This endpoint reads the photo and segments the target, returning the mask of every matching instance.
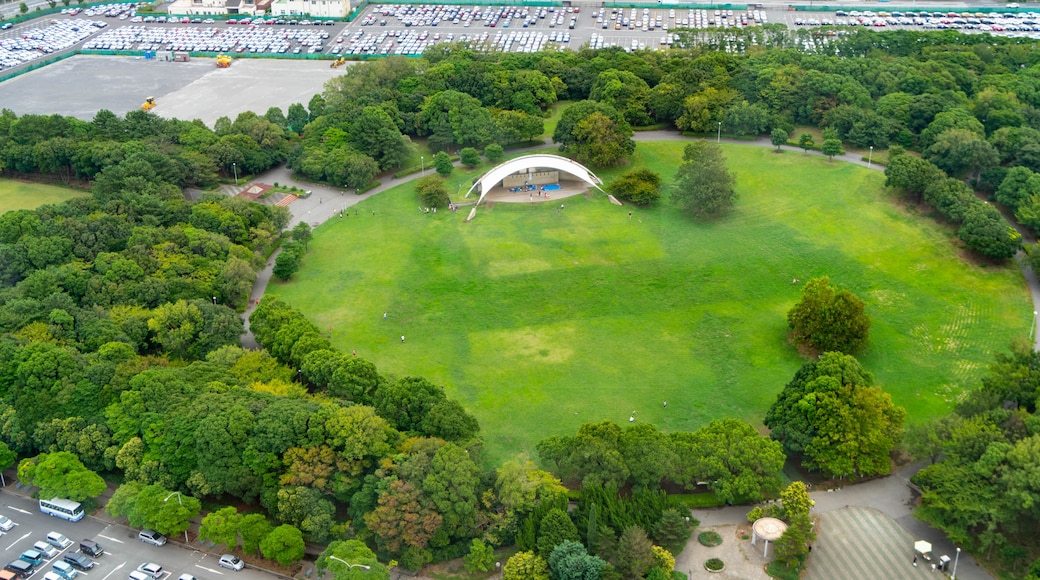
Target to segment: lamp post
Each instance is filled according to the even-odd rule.
[[[718,127],[717,144],[720,144],[721,140],[721,121],[718,122]]]
[[[870,146],[869,150],[868,159],[868,163],[867,167],[869,168],[871,167],[872,157],[873,146]]]
[[[952,580],[956,580],[956,577],[957,565],[959,561],[959,555],[961,551],[961,550],[958,546],[956,549],[956,556],[951,578]]]
[[[1038,312],[1034,310],[1033,315],[1033,319],[1031,324],[1030,333],[1029,335],[1031,340],[1034,338],[1034,334],[1036,329],[1037,318]]]
[[[181,498],[181,493],[178,491],[174,491],[167,496],[163,501],[164,503],[168,500],[176,494],[178,498],[178,505],[183,506]],[[184,532],[186,545],[189,544],[187,529],[185,529]]]
[[[233,166],[235,181],[236,185],[238,185],[237,168],[237,163],[233,161]]]
[[[216,305],[217,301],[217,299],[214,295],[213,300],[213,304]]]
[[[335,560],[347,566],[348,567],[348,571],[353,568],[359,568],[367,571],[371,569],[371,567],[367,565],[359,564],[352,564],[334,555],[330,555],[329,558],[331,560]]]
[[[424,176],[424,156],[422,156],[420,157],[421,161],[421,176]]]

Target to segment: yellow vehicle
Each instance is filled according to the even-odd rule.
[[[342,57],[338,58],[332,62],[330,68],[336,68],[341,66],[345,64],[347,62],[346,61],[345,57]]]
[[[145,100],[144,104],[140,108],[145,111],[149,111],[154,108],[157,104],[154,97],[149,96]]]
[[[217,68],[228,68],[233,60],[231,56],[221,54],[216,57],[216,64]]]

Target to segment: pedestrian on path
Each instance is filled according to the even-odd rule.
[[[913,558],[913,562],[912,562],[914,567],[917,567],[917,559],[916,554]]]

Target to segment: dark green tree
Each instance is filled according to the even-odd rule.
[[[815,146],[815,142],[812,133],[802,133],[799,138],[798,146],[804,149],[803,150],[804,154],[808,154],[806,153]]]
[[[437,173],[445,177],[451,174],[453,170],[453,164],[449,155],[443,151],[440,151],[434,155],[433,162]]]
[[[851,292],[830,285],[829,276],[810,279],[803,289],[801,300],[789,311],[787,316],[792,338],[797,344],[818,351],[836,351],[849,353],[858,351],[867,341],[870,325],[870,321],[865,312],[865,303]]]
[[[576,526],[565,511],[558,509],[551,509],[542,519],[538,526],[537,551],[539,555],[543,555],[547,559],[556,547],[566,541],[578,542],[580,538]]]
[[[721,147],[716,144],[704,141],[698,141],[685,146],[683,160],[677,172],[672,192],[672,200],[679,206],[697,216],[706,217],[718,216],[729,211],[736,202],[735,175],[728,171]]]
[[[504,157],[504,153],[501,145],[493,143],[484,148],[484,154],[490,163],[498,163]]]
[[[845,154],[844,153],[840,139],[825,139],[822,145],[821,150],[824,155],[827,155],[830,160],[833,160],[833,156]]]
[[[474,168],[480,164],[480,154],[474,147],[467,147],[460,150],[460,162],[468,168]]]
[[[620,200],[627,201],[640,206],[649,206],[655,204],[660,198],[660,188],[661,180],[660,175],[647,168],[639,168],[628,171],[617,178],[606,187],[608,191]]]
[[[637,526],[630,526],[623,531],[618,539],[614,565],[623,578],[634,580],[644,577],[645,573],[654,565],[655,561],[652,543],[643,529]]]
[[[771,132],[770,136],[772,145],[776,147],[776,151],[780,152],[782,146],[786,144],[789,135],[787,131],[780,127],[776,127]]]
[[[788,453],[803,453],[803,465],[810,469],[818,469],[832,477],[885,475],[890,469],[889,454],[901,435],[906,410],[893,404],[889,395],[873,384],[873,378],[852,356],[826,351],[817,360],[806,363],[779,395],[767,413],[764,422],[772,431],[771,436],[781,442]]]
[[[656,543],[675,555],[682,551],[696,524],[696,520],[689,522],[689,515],[685,515],[677,509],[671,508],[664,511],[653,532],[653,537]]]

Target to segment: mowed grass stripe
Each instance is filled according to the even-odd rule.
[[[83,191],[69,188],[12,179],[0,179],[0,214],[15,210],[27,209],[31,210],[44,205],[61,203],[74,198],[89,195]]]
[[[860,167],[749,146],[724,146],[741,198],[730,216],[710,222],[695,222],[665,202],[652,209],[614,207],[600,194],[566,199],[560,215],[555,204],[502,204],[479,208],[475,222],[463,223],[468,211],[421,214],[411,185],[405,184],[362,202],[358,216],[332,220],[317,229],[301,270],[290,283],[272,283],[268,292],[286,298],[322,328],[334,327],[333,342],[344,351],[356,350],[390,376],[421,375],[441,384],[482,422],[487,462],[493,465],[550,435],[573,433],[582,423],[607,419],[627,423],[631,415],[667,430],[694,429],[713,419],[732,416],[756,423],[803,361],[787,342],[786,315],[810,277],[824,275],[866,300],[873,323],[870,345],[858,357],[914,422],[943,414],[1013,337],[1027,336],[1032,308],[1021,275],[1013,266],[981,267],[962,260],[945,227],[908,212],[882,190],[883,175]],[[683,142],[640,143],[633,162],[658,171],[669,184],[681,159]],[[448,191],[463,192],[484,167],[471,171],[457,169],[448,181]],[[614,168],[600,174],[607,181],[627,168]]]

